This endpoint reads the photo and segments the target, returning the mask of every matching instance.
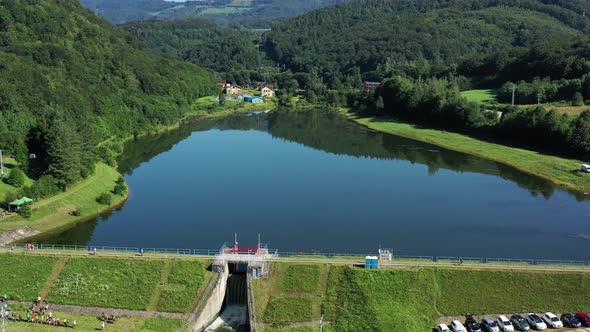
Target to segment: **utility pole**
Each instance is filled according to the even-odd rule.
[[[541,103],[541,101],[542,93],[538,93],[537,95],[538,99],[538,103],[536,104],[540,105]]]
[[[0,324],[1,329],[2,327],[2,332],[6,332],[6,328],[7,324],[6,322],[6,318],[8,314],[7,308],[6,304],[5,304],[1,306],[0,311],[0,317],[2,321],[2,324]]]
[[[4,173],[3,162],[3,158],[2,151],[0,148],[0,179],[3,178],[4,178]]]
[[[323,323],[324,315],[322,314],[320,321],[320,332],[323,332]]]
[[[514,106],[515,104],[515,95],[516,85],[514,84],[512,84],[512,96],[511,105]]]

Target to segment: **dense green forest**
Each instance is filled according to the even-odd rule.
[[[80,5],[77,0],[4,0],[0,7],[0,138],[0,146],[6,155],[14,155],[22,168],[34,177],[44,176],[44,180],[39,182],[64,188],[93,172],[94,161],[108,153],[104,145],[97,148],[99,143],[113,137],[123,137],[144,132],[158,126],[173,123],[184,115],[193,101],[200,96],[216,93],[215,83],[218,78],[214,73],[195,65],[167,58],[147,50],[136,38],[120,29],[113,27],[106,21]],[[36,159],[29,159],[29,153],[35,153]]]
[[[356,0],[348,3],[325,8],[277,23],[270,34],[266,44],[267,50],[273,59],[295,72],[317,73],[332,88],[337,89],[360,71],[364,79],[379,80],[399,73],[414,77],[438,76],[455,72],[457,64],[472,56],[483,56],[502,53],[515,48],[527,48],[540,42],[549,43],[570,40],[590,30],[590,19],[584,16],[584,11],[590,12],[590,3],[586,1],[534,0],[433,0],[425,1],[403,0]]]
[[[313,10],[337,3],[345,2],[350,0],[216,0],[173,2],[162,0],[81,0],[82,4],[93,10],[113,23],[118,24],[134,21],[150,19],[167,20],[175,20],[199,17],[211,19],[218,23],[229,24],[236,27],[259,28],[270,28],[272,23],[282,18],[297,16]]]
[[[263,56],[258,50],[259,37],[253,33],[233,29],[229,27],[218,25],[212,21],[204,19],[190,19],[174,21],[164,21],[150,20],[130,23],[120,26],[144,42],[146,46],[170,56],[204,66],[222,74],[222,79],[242,85],[255,81],[266,81],[269,75],[265,75],[269,70],[269,65],[264,63]],[[273,72],[276,72],[276,68],[272,68]]]

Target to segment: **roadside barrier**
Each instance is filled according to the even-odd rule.
[[[212,258],[229,245],[225,244],[219,249],[159,248],[147,248],[112,246],[71,245],[37,244],[30,248],[27,244],[19,244],[15,245],[0,246],[0,252],[12,252],[83,255],[118,256],[140,256]],[[556,266],[582,268],[590,269],[590,260],[576,260],[566,259],[562,260],[548,259],[536,259],[485,257],[432,256],[416,255],[393,255],[390,263],[422,263],[448,265],[448,264],[461,265],[460,260],[463,264],[472,266],[483,265],[517,266],[523,268],[527,266]],[[327,260],[360,263],[364,263],[365,257],[379,255],[375,253],[337,253],[315,252],[296,252],[268,250],[276,259],[311,260]],[[387,261],[380,261],[386,264]]]

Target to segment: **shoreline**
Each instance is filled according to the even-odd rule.
[[[353,122],[366,128],[380,132],[390,134],[431,144],[453,151],[464,153],[496,162],[512,167],[522,172],[542,178],[563,189],[574,191],[583,196],[590,194],[590,174],[584,174],[578,171],[582,161],[547,155],[534,151],[488,142],[462,134],[434,129],[422,128],[415,124],[404,122],[399,122],[393,119],[382,119],[375,117],[360,117],[347,110],[342,110],[343,114]]]
[[[89,214],[78,217],[70,218],[73,217],[69,212],[64,218],[56,222],[47,222],[52,226],[44,225],[39,227],[38,223],[43,219],[54,217],[58,217],[63,213],[63,209],[70,205],[66,202],[62,202],[62,206],[52,213],[39,218],[23,219],[12,220],[19,217],[10,217],[5,220],[0,221],[0,246],[5,246],[11,244],[38,238],[65,230],[81,223],[86,222],[118,208],[122,207],[129,199],[131,190],[126,182],[127,190],[122,196],[113,195],[113,201],[110,205],[98,210],[94,210]],[[148,131],[136,136],[131,135],[120,140],[123,144],[133,139],[155,134],[164,133],[178,129],[181,125],[187,121],[197,121],[205,119],[221,118],[237,113],[241,113],[245,109],[226,109],[226,110],[210,113],[201,111],[188,113],[180,119],[174,124],[163,126],[155,130]],[[33,206],[34,211],[37,210],[35,204],[49,205],[53,201],[60,201],[59,196],[62,195],[68,196],[73,194],[72,190],[81,187],[93,186],[98,184],[94,182],[105,179],[97,178],[97,174],[93,174],[88,178],[76,184],[71,188],[60,194],[36,202]],[[118,176],[124,177],[118,170],[118,165],[114,166],[110,166],[102,163],[97,163],[97,173],[99,167],[106,167],[112,170]],[[7,224],[14,223],[14,228]],[[117,159],[123,152],[115,156]],[[109,140],[99,143],[103,144]],[[274,104],[271,106],[265,105],[272,108]]]

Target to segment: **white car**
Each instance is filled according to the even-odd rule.
[[[503,315],[499,315],[497,319],[498,326],[500,327],[501,331],[506,332],[514,332],[514,330],[515,330],[513,325],[507,317]]]
[[[497,323],[489,317],[484,317],[481,324],[484,329],[485,330],[489,332],[500,332],[500,329]]]
[[[451,324],[451,330],[454,332],[467,332],[467,330],[461,322],[457,320],[453,320]]]
[[[529,313],[526,315],[526,319],[532,329],[539,330],[543,330],[547,329],[547,326],[540,317],[536,314],[532,313]]]
[[[439,324],[437,328],[437,332],[451,332],[451,331],[448,327],[447,325],[443,324]]]
[[[545,324],[549,326],[552,328],[563,328],[563,324],[558,317],[554,314],[550,312],[546,312],[543,316],[543,320],[547,323]]]

